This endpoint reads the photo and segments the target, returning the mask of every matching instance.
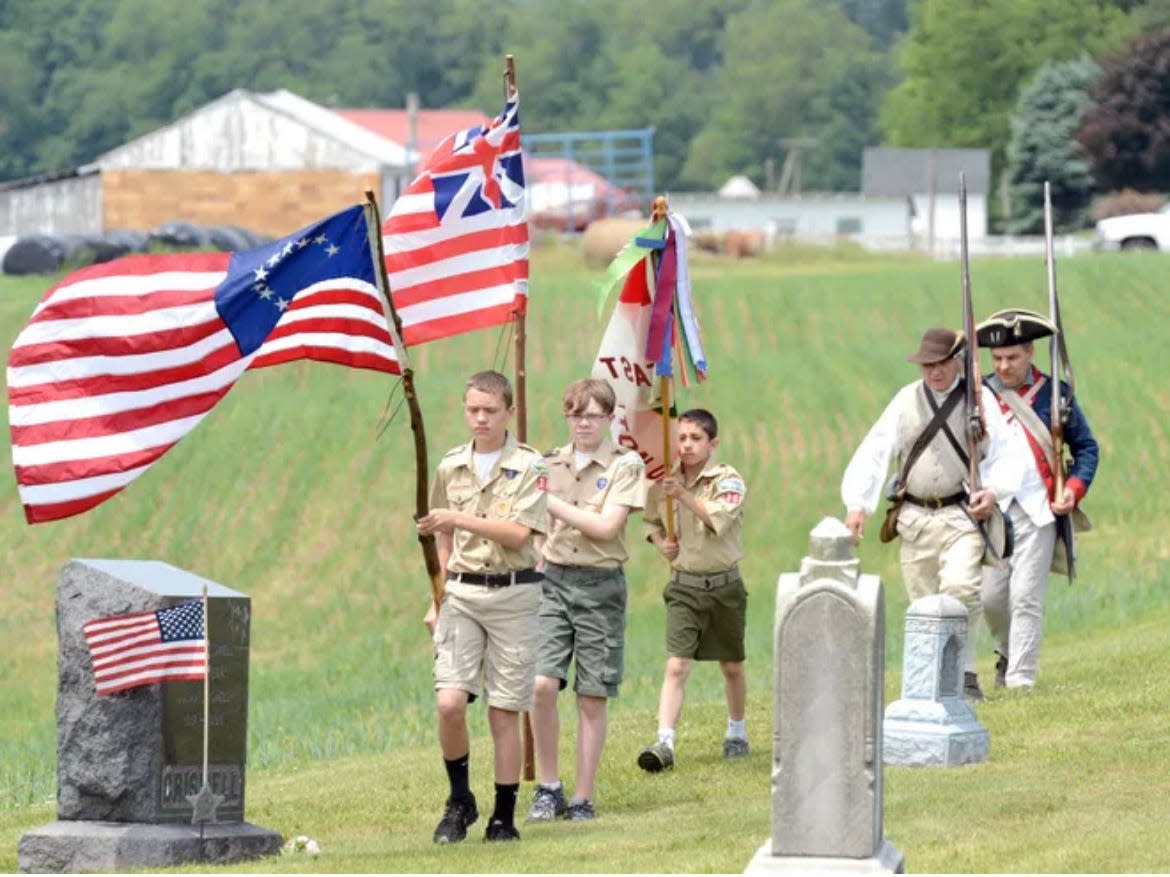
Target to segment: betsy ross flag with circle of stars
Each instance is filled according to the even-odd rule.
[[[202,680],[206,672],[207,655],[202,600],[193,600],[165,609],[101,618],[86,623],[83,628],[92,663],[97,694],[105,695],[156,682],[179,680]]]
[[[21,499],[29,524],[78,515],[113,496],[141,474],[203,419],[247,369],[306,359],[398,374],[391,329],[378,287],[366,213],[359,204],[276,241],[241,253],[180,253],[137,255],[85,268],[66,277],[46,294],[13,344],[7,371],[12,457]]]

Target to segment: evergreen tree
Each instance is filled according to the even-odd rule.
[[[1016,233],[1035,233],[1043,231],[1043,182],[1050,182],[1054,227],[1059,230],[1075,230],[1084,226],[1092,194],[1092,179],[1086,162],[1074,137],[1089,101],[1088,89],[1101,70],[1087,55],[1077,60],[1060,63],[1047,62],[1022,92],[1011,120],[1011,137],[1007,149],[1007,170],[1013,210],[1009,230]]]

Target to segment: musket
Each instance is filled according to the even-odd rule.
[[[1047,278],[1050,319],[1056,330],[1050,339],[1051,381],[1050,427],[1054,450],[1053,458],[1054,494],[1059,500],[1063,493],[1065,480],[1064,447],[1063,432],[1071,410],[1074,382],[1065,341],[1060,312],[1056,281],[1052,207],[1049,181],[1044,182],[1044,214]],[[1066,394],[1063,384],[1067,384],[1068,390]]]
[[[982,396],[970,275],[968,242],[965,173],[959,173],[960,248],[964,346],[965,384],[965,409],[967,420],[967,440],[969,461],[968,482],[970,495],[981,490],[978,466],[978,446],[984,435],[984,423],[982,407]]]
[[[391,334],[400,371],[415,447],[416,480],[415,501],[415,521],[429,513],[428,479],[429,471],[425,427],[414,384],[414,374],[404,342],[402,321],[394,305],[388,279],[386,275],[381,233],[381,221],[374,193],[367,189],[365,209],[371,248],[375,258],[376,267],[375,278],[386,307],[386,312],[391,324]],[[430,582],[432,600],[437,611],[444,595],[442,573],[435,535],[418,536]]]

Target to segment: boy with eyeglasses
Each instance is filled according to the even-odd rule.
[[[627,589],[622,566],[628,555],[624,535],[629,512],[643,508],[645,466],[639,455],[614,444],[609,432],[616,403],[613,389],[604,380],[588,379],[573,382],[564,393],[563,409],[571,431],[571,442],[547,454],[550,532],[542,547],[544,577],[539,621],[540,639],[531,716],[539,783],[526,821],[530,822],[595,819],[594,783],[606,736],[608,698],[617,696],[622,677]],[[567,684],[569,664],[574,661],[578,716],[576,788],[572,799],[567,799],[558,773],[558,694]]]

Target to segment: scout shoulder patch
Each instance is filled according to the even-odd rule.
[[[743,480],[738,477],[733,476],[721,479],[717,484],[716,492],[720,497],[730,504],[735,505],[741,502],[746,492],[746,486]]]
[[[536,476],[536,486],[539,491],[547,491],[548,485],[548,475],[549,469],[543,457],[538,457],[532,462],[531,467]]]

